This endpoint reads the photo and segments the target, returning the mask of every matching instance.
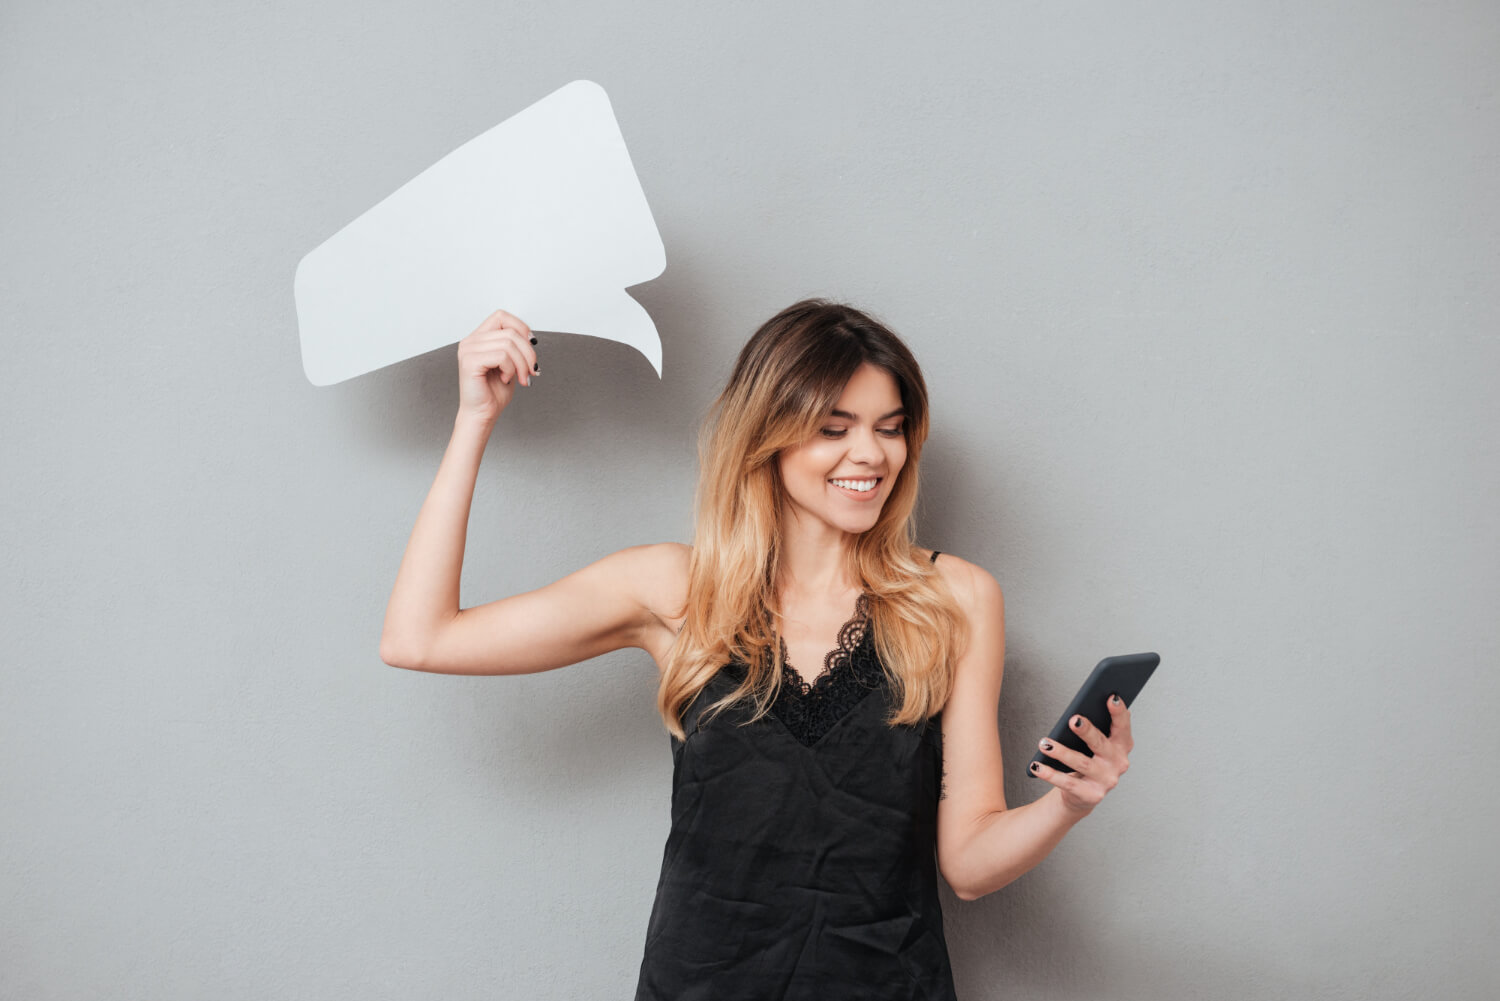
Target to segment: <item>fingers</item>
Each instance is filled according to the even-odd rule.
[[[1130,720],[1130,714],[1122,699],[1116,694],[1110,696],[1107,704],[1111,715],[1111,741],[1122,745],[1127,755],[1133,748],[1133,739]]]
[[[495,345],[486,350],[473,353],[472,359],[487,375],[497,377],[501,383],[509,385],[519,381],[517,377],[519,369],[518,363],[514,355],[502,345]]]
[[[1039,742],[1039,748],[1049,757],[1081,774],[1088,774],[1090,763],[1094,760],[1089,756],[1045,738]]]
[[[490,314],[469,336],[475,340],[480,340],[489,334],[495,334],[508,331],[519,339],[518,344],[533,345],[537,343],[536,337],[530,327],[518,317],[502,309]],[[535,355],[528,345],[525,349],[531,356],[524,368],[533,369],[536,363]]]
[[[1087,814],[1114,788],[1129,766],[1128,755],[1133,747],[1128,708],[1116,694],[1107,699],[1111,719],[1108,737],[1083,716],[1075,715],[1068,722],[1069,729],[1081,739],[1092,752],[1092,756],[1060,744],[1049,738],[1043,738],[1038,745],[1044,754],[1073,771],[1066,773],[1041,762],[1034,762],[1028,767],[1032,774],[1044,779],[1061,791],[1063,802],[1069,809]]]
[[[523,339],[529,340],[532,336],[532,331],[521,319],[502,309],[494,312],[481,323],[475,332],[498,330],[504,327],[514,328],[522,334]]]
[[[1069,724],[1074,733],[1081,737],[1093,753],[1093,758],[1108,761],[1111,767],[1121,774],[1128,768],[1128,755],[1133,746],[1129,741],[1128,710],[1121,704],[1118,711],[1112,702],[1110,708],[1112,718],[1111,735],[1107,737],[1084,716],[1075,714]],[[1124,728],[1122,736],[1116,736],[1115,721],[1122,719],[1119,712],[1123,712]],[[1070,761],[1063,762],[1073,767]],[[1094,773],[1100,770],[1091,768]]]
[[[1069,726],[1085,743],[1096,755],[1100,753],[1107,747],[1109,739],[1083,715],[1074,715],[1069,722]]]
[[[517,321],[517,326],[506,325],[500,331],[507,336],[506,343],[514,347],[519,363],[518,368],[527,373],[523,381],[529,386],[530,375],[539,373],[539,362],[534,346],[538,341],[527,326]]]
[[[1086,814],[1103,799],[1106,790],[1097,783],[1091,782],[1078,775],[1060,772],[1050,766],[1034,761],[1030,766],[1031,772],[1057,788],[1063,795],[1063,802],[1070,809]]]
[[[502,381],[508,383],[513,381],[528,386],[532,375],[539,374],[539,361],[534,345],[537,340],[528,326],[503,310],[491,315],[460,347],[461,353],[469,353],[490,368],[497,367],[502,358],[506,360],[501,373]]]
[[[499,350],[506,356],[510,377],[517,380],[523,385],[530,385],[530,369],[531,361],[527,354],[523,352],[514,339],[507,338],[499,346]]]
[[[1034,761],[1029,764],[1028,769],[1034,775],[1047,781],[1052,784],[1061,788],[1065,785],[1072,788],[1082,784],[1082,778],[1076,773],[1064,773],[1051,766],[1041,762]]]

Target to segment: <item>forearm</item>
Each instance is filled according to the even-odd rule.
[[[432,487],[420,511],[399,568],[387,608],[381,641],[381,657],[388,662],[418,657],[440,627],[458,614],[460,583],[468,520],[479,466],[493,425],[470,418],[459,417]]]
[[[964,900],[972,900],[1005,886],[1040,863],[1086,813],[1072,810],[1063,804],[1061,791],[1054,787],[1043,796],[1027,805],[992,814],[971,838],[965,850],[961,881],[963,889],[954,888]]]

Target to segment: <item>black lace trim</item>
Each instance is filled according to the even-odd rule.
[[[788,664],[785,640],[781,641],[781,685],[770,710],[803,745],[811,746],[884,680],[884,671],[874,647],[867,596],[862,594],[857,601],[854,616],[840,628],[836,647],[825,656],[823,669],[809,684]]]

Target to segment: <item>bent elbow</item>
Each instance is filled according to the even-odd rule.
[[[944,866],[940,864],[939,869],[944,880],[960,900],[967,902],[975,900],[984,895],[983,891],[972,882],[959,866]]]
[[[987,892],[965,883],[956,883],[949,881],[950,888],[952,888],[956,896],[961,900],[967,902],[971,902],[977,900],[986,895]]]
[[[380,659],[388,666],[412,670],[419,670],[420,658],[413,655],[412,651],[382,638],[379,650]]]

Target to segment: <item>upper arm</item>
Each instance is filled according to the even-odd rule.
[[[675,543],[632,546],[606,556],[544,587],[459,611],[416,656],[402,661],[399,666],[438,673],[495,675],[533,673],[574,664],[620,648],[643,645],[648,630],[661,624],[660,615],[677,611],[667,607],[686,577],[688,547]]]
[[[1006,809],[998,715],[999,697],[1004,668],[1004,602],[1001,587],[991,574],[976,565],[954,558],[947,578],[968,619],[971,640],[957,664],[950,696],[942,714],[944,793],[938,804],[938,862],[945,879],[959,893],[965,884],[964,851],[973,834],[987,817]]]

